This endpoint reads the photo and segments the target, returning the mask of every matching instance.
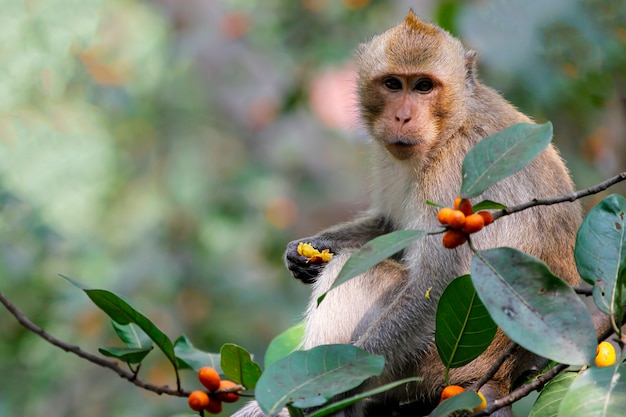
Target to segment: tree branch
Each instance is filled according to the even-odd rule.
[[[68,344],[54,337],[36,325],[26,317],[24,313],[20,310],[6,298],[2,292],[0,292],[0,301],[5,307],[16,319],[21,325],[31,332],[37,335],[51,344],[63,350],[74,354],[94,364],[110,369],[116,373],[122,378],[127,380],[137,386],[160,395],[165,394],[173,396],[184,397],[188,397],[191,391],[173,389],[168,386],[157,386],[143,381],[137,378],[136,374],[129,372],[122,368],[115,362],[105,359],[82,350],[77,346]]]
[[[533,199],[532,201],[504,209],[497,212],[493,213],[494,220],[501,217],[525,210],[532,207],[544,205],[551,205],[566,202],[572,202],[578,199],[601,192],[613,185],[626,180],[626,172],[623,172],[594,186],[566,195],[551,198],[539,199]]]

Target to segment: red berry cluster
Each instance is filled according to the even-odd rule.
[[[198,378],[201,383],[208,391],[197,390],[192,392],[188,398],[188,404],[191,409],[195,411],[205,411],[211,414],[219,414],[222,410],[222,402],[230,403],[239,400],[239,392],[215,392],[231,389],[237,386],[234,382],[227,380],[222,380],[216,370],[208,366],[204,366],[198,372]]]
[[[452,249],[463,244],[467,241],[469,234],[479,232],[484,226],[493,222],[493,217],[489,211],[480,211],[474,214],[472,204],[468,199],[464,199],[457,197],[454,203],[454,209],[447,207],[441,208],[438,213],[438,219],[441,224],[449,226],[449,229],[443,234],[443,246],[449,249]]]

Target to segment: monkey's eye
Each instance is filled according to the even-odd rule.
[[[393,91],[401,90],[402,88],[402,82],[397,78],[393,77],[389,77],[389,78],[384,79],[383,83],[386,88]]]
[[[426,93],[431,91],[433,89],[434,85],[433,81],[429,79],[425,78],[423,79],[418,80],[414,87],[414,90],[422,93]]]

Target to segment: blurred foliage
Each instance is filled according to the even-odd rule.
[[[625,122],[626,70],[626,6],[621,0],[538,1],[411,1],[353,0],[250,1],[28,0],[5,0],[0,18],[0,277],[0,289],[37,324],[56,336],[92,352],[115,339],[107,318],[57,274],[68,274],[89,285],[122,293],[173,338],[185,332],[198,348],[216,352],[224,342],[234,342],[262,356],[270,338],[300,320],[309,291],[291,279],[280,261],[285,243],[347,218],[367,206],[366,154],[350,96],[353,86],[346,82],[351,54],[358,43],[402,19],[408,8],[436,20],[481,52],[482,78],[539,121],[553,120],[557,140],[581,188],[626,168]],[[0,416],[171,416],[186,410],[185,400],[160,397],[131,388],[115,375],[62,352],[19,327],[6,311],[0,310]],[[140,375],[156,384],[175,383],[166,359],[153,354]],[[185,386],[192,389],[198,383],[188,374]]]

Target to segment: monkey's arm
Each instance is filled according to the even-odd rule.
[[[297,253],[297,247],[300,242],[310,243],[312,246],[320,251],[328,249],[332,254],[346,248],[356,249],[376,237],[390,232],[393,230],[389,222],[383,216],[373,215],[362,217],[350,222],[339,224],[328,229],[313,236],[292,241],[288,244],[284,259],[287,267],[296,279],[308,284],[315,282],[317,278],[324,268],[325,264],[321,264],[308,262],[309,259]]]

